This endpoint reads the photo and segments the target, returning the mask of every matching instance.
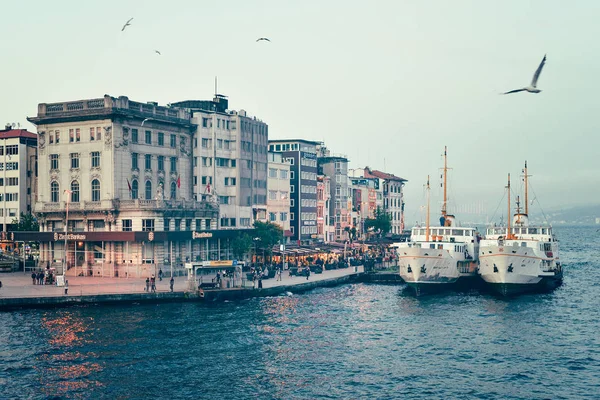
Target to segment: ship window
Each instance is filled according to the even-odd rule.
[[[530,228],[529,231],[530,234],[538,234],[538,229],[536,228]]]
[[[525,242],[521,242],[521,247],[527,247],[527,244]]]
[[[435,249],[435,244],[430,244],[430,248],[433,249]]]
[[[547,234],[548,229],[546,228],[542,228],[542,234]]]
[[[457,236],[462,236],[464,235],[464,231],[463,230],[459,230],[455,229],[453,230],[452,231],[452,235]]]
[[[420,229],[419,231],[419,235],[425,235],[425,229]]]

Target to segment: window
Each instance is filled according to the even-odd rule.
[[[170,189],[170,199],[176,199],[176,182],[171,182]]]
[[[56,181],[52,181],[54,182],[51,182],[51,202],[56,203],[58,203],[60,199],[59,198],[59,185]]]
[[[273,222],[276,221],[276,213],[274,212],[270,212],[269,215],[269,221]]]
[[[209,125],[209,119],[207,118],[202,118],[202,127],[207,128]]]
[[[294,171],[290,171],[290,179],[294,179],[295,177]]]
[[[151,131],[147,130],[145,132],[145,143],[148,144],[152,144],[152,138]]]
[[[158,171],[164,171],[164,156],[158,156]]]
[[[102,135],[101,134],[101,127],[96,127],[96,140],[101,140]]]
[[[76,142],[80,142],[80,130],[78,127],[76,130]]]
[[[100,201],[100,184],[99,180],[95,179],[91,181],[91,198],[93,202],[96,202]]]
[[[91,166],[92,168],[96,168],[100,167],[100,152],[92,152],[91,155]]]
[[[154,231],[154,219],[143,219],[142,222],[142,231]]]
[[[294,213],[290,213],[290,220],[295,220],[295,214]]]
[[[227,196],[219,196],[219,203],[222,204],[229,204],[229,197]]]
[[[151,159],[152,161],[152,156],[149,154],[147,154],[144,156],[145,160],[145,170],[151,170],[152,168],[152,164]]]
[[[280,179],[288,179],[288,171],[286,170],[280,170]]]
[[[175,219],[174,221],[175,221],[174,225],[175,231],[180,231],[181,229],[181,221],[183,220],[179,219]]]
[[[205,138],[202,138],[202,148],[210,148],[210,146],[209,139]]]
[[[176,146],[176,135],[172,134],[170,136],[170,146],[171,148],[175,148]]]
[[[56,130],[55,132],[55,136],[56,140],[55,143],[58,144],[60,143],[60,131]]]
[[[72,202],[76,203],[80,201],[79,184],[77,180],[71,182],[71,202]]]
[[[131,183],[131,198],[133,199],[137,199],[138,197],[139,187],[138,182],[137,180],[133,180]]]
[[[223,147],[223,140],[221,139],[217,139],[217,149],[222,149]]]
[[[287,219],[287,212],[281,212],[280,215],[280,220],[282,221],[286,221]]]
[[[290,193],[295,193],[295,187],[294,185],[290,185]]]
[[[72,153],[70,154],[71,164],[71,169],[78,169],[79,167],[79,154],[77,153]]]
[[[170,229],[170,219],[166,218],[164,220],[164,231],[169,231]]]
[[[51,169],[55,170],[59,169],[59,155],[57,154],[51,154],[50,157],[51,165]]]
[[[277,169],[273,168],[269,168],[269,177],[274,178],[278,177],[277,176]]]
[[[18,145],[7,145],[6,148],[6,155],[18,155]]]
[[[74,142],[74,129],[69,129],[69,142]]]
[[[138,129],[132,129],[132,143],[138,143]]]
[[[122,231],[132,231],[132,220],[130,219],[126,219],[122,220]]]
[[[208,157],[202,157],[202,166],[204,167],[208,167],[212,166],[212,158]]]
[[[171,157],[170,160],[170,171],[172,172],[176,172],[177,170],[177,158],[175,157]]]
[[[138,153],[131,153],[131,163],[132,167],[130,167],[134,170],[137,170],[138,168]]]
[[[190,231],[191,230],[192,220],[190,219],[186,219],[185,222],[185,229],[186,231]]]
[[[269,191],[269,200],[276,200],[277,198],[277,191]]]
[[[158,145],[162,147],[163,145],[164,147],[164,133],[162,132],[158,132]]]
[[[151,200],[152,198],[152,184],[150,180],[147,180],[145,184],[145,199],[147,200]]]

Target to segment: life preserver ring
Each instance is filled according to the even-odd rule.
[[[198,294],[199,292],[199,297],[202,298],[204,298],[205,295],[203,289],[199,289]]]

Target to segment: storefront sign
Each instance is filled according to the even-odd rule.
[[[213,237],[213,234],[210,232],[192,232],[192,239],[211,238]]]
[[[85,241],[86,239],[86,235],[82,234],[67,234],[66,236],[66,240],[77,240]],[[65,234],[63,233],[59,233],[55,232],[54,235],[54,241],[56,241],[65,240]]]

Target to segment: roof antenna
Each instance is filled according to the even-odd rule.
[[[215,97],[216,97],[218,93],[217,88],[217,76],[215,76]]]

